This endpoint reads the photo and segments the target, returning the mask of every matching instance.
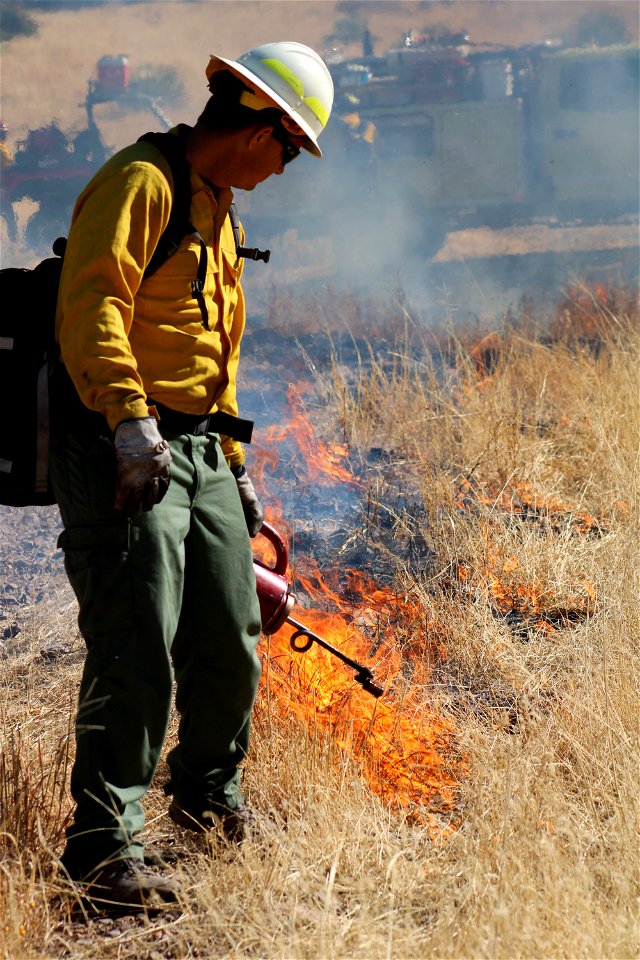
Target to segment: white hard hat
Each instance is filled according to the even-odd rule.
[[[255,101],[263,101],[263,106],[277,106],[300,128],[300,133],[306,137],[304,148],[317,157],[323,156],[316,140],[328,121],[332,108],[334,91],[332,78],[326,65],[317,53],[301,43],[284,41],[264,44],[250,50],[233,60],[212,55],[206,70],[208,80],[216,73],[223,70],[228,70],[241,79],[254,91]],[[248,104],[259,110],[259,102]],[[241,97],[241,102],[248,102]]]

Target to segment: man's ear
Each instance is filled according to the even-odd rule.
[[[253,150],[262,147],[264,143],[271,135],[274,129],[273,125],[267,125],[269,126],[260,127],[254,130],[251,134],[247,142],[247,146],[249,150]]]

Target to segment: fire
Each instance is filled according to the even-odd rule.
[[[559,628],[585,619],[594,613],[597,599],[594,587],[589,581],[581,581],[575,584],[569,596],[560,597],[556,590],[544,586],[537,577],[526,579],[526,572],[522,573],[520,559],[515,556],[504,557],[500,550],[488,548],[481,568],[465,563],[458,563],[455,572],[456,581],[464,590],[485,598],[496,613],[505,617],[516,630],[521,627],[530,628],[540,633],[553,634]],[[489,543],[491,535],[491,524],[487,521],[484,525],[484,540]]]
[[[316,435],[307,415],[302,395],[306,390],[304,385],[290,385],[287,394],[290,417],[287,423],[281,426],[274,425],[262,432],[265,441],[257,448],[256,465],[253,470],[253,474],[261,478],[265,469],[275,473],[278,465],[277,445],[292,441],[299,455],[303,458],[307,482],[328,486],[338,483],[343,483],[356,487],[361,485],[347,465],[349,451],[346,444],[331,443]]]
[[[452,830],[459,784],[468,771],[466,762],[457,749],[453,722],[421,704],[414,692],[425,684],[429,675],[429,664],[416,662],[412,684],[400,683],[403,665],[395,627],[389,616],[397,601],[392,592],[377,588],[365,609],[365,618],[374,609],[385,625],[376,638],[374,674],[387,691],[380,701],[365,695],[353,682],[353,674],[328,652],[315,644],[302,656],[291,651],[287,628],[269,638],[269,668],[265,676],[272,702],[275,698],[283,712],[298,717],[311,732],[322,731],[359,768],[371,790],[393,807],[410,807],[415,817],[427,822],[434,838]],[[333,645],[364,662],[372,662],[372,642],[365,627],[355,623],[364,610],[334,592],[317,573],[303,581],[313,592],[314,602],[333,602],[338,612],[295,608],[297,617]]]
[[[511,486],[501,486],[497,483],[490,483],[484,486],[475,481],[464,479],[459,485],[456,497],[457,506],[461,509],[472,509],[477,505],[486,506],[494,510],[527,520],[533,520],[556,531],[569,528],[574,532],[586,535],[600,534],[604,529],[603,523],[586,512],[574,509],[556,498],[538,493],[529,482],[516,482]]]
[[[515,484],[515,491],[525,512],[528,510],[538,515],[546,514],[551,518],[552,524],[559,525],[563,518],[570,523],[574,530],[583,534],[602,532],[603,526],[601,522],[584,511],[572,509],[561,501],[549,496],[543,496],[535,491],[530,483],[519,482]]]
[[[573,338],[577,336],[583,339],[599,339],[608,325],[608,318],[611,306],[615,309],[616,305],[608,284],[597,281],[589,285],[575,285],[569,288],[564,299],[558,306],[558,316],[552,331],[555,335]]]
[[[473,590],[486,598],[497,612],[506,616],[515,616],[541,633],[552,634],[561,626],[584,619],[594,613],[596,600],[595,589],[589,581],[582,581],[576,585],[573,595],[560,599],[555,591],[544,587],[537,578],[527,582],[518,582],[514,574],[519,563],[513,557],[503,562],[492,556],[482,570],[463,564],[458,564],[457,577],[467,590]]]
[[[266,639],[267,651],[262,692],[281,714],[296,716],[311,734],[321,732],[339,749],[342,759],[358,770],[370,789],[391,806],[409,808],[413,816],[427,823],[434,838],[451,832],[456,819],[456,800],[460,782],[468,775],[467,764],[457,748],[454,722],[424,704],[424,689],[429,680],[434,659],[446,656],[441,636],[434,625],[425,621],[424,609],[406,597],[378,583],[359,570],[321,570],[311,558],[297,556],[289,580],[304,597],[291,614],[350,658],[370,666],[386,695],[376,700],[355,683],[352,669],[316,643],[303,653],[292,651],[289,641],[294,629],[288,624]],[[301,482],[320,486],[347,485],[355,494],[362,485],[348,467],[348,447],[318,439],[307,417],[300,387],[290,387],[287,396],[292,418],[284,425],[263,430],[264,445],[260,448],[251,474],[261,482],[265,471],[276,471],[278,464],[277,446],[293,445],[304,475]],[[283,534],[290,529],[283,522],[280,504],[269,503],[268,519]],[[410,684],[404,675],[410,670]]]
[[[434,665],[446,658],[447,637],[444,628],[426,616],[423,604],[378,582],[361,570],[340,568],[337,562],[328,569],[298,552],[288,577],[300,599],[290,615],[352,660],[369,667],[386,694],[377,700],[357,685],[351,668],[315,642],[304,652],[292,650],[290,640],[294,628],[287,624],[269,638],[262,691],[281,714],[296,717],[312,736],[320,732],[340,751],[339,763],[358,771],[371,790],[393,807],[401,807],[428,824],[434,838],[456,829],[459,786],[468,774],[468,763],[458,749],[455,723],[425,701]],[[488,546],[482,566],[458,562],[452,584],[455,589],[483,600],[516,631],[552,636],[557,630],[593,614],[597,600],[593,586],[586,581],[575,584],[564,598],[522,569],[520,559],[490,546],[500,515],[538,525],[544,530],[582,535],[599,535],[603,528],[599,520],[554,498],[540,494],[530,482],[512,482],[509,486],[464,479],[456,492],[457,509],[476,512],[482,521],[480,535]],[[280,454],[286,447],[299,489],[340,487],[357,497],[364,486],[350,468],[348,447],[319,438],[309,422],[303,398],[305,385],[289,388],[287,398],[291,415],[285,424],[266,429],[264,445],[258,449],[253,474],[259,485],[265,472],[276,472]],[[476,358],[478,380],[489,377],[501,345],[492,338]],[[269,522],[295,542],[296,518],[286,525],[280,504],[271,500],[268,512]]]
[[[569,596],[560,597],[556,591],[544,586],[537,578],[529,579],[521,572],[519,559],[513,556],[505,558],[496,550],[489,550],[481,569],[465,563],[457,564],[456,579],[467,591],[471,590],[486,598],[496,613],[505,617],[516,630],[524,628],[526,635],[531,628],[538,633],[550,635],[568,624],[579,622],[592,615],[595,609],[596,595],[592,584],[585,581],[576,584]],[[584,511],[574,510],[556,498],[539,494],[529,482],[515,482],[511,487],[488,484],[483,488],[479,483],[464,479],[459,486],[456,499],[458,508],[462,510],[476,509],[480,506],[489,507],[491,513],[502,513],[523,521],[532,522],[554,533],[568,531],[582,536],[599,535],[604,529],[601,522]],[[485,538],[488,543],[491,539],[491,519],[485,521]]]

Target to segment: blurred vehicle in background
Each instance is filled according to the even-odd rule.
[[[237,204],[248,233],[261,247],[294,228],[300,238],[330,237],[336,269],[347,275],[394,267],[405,258],[427,261],[440,250],[448,233],[480,226],[495,228],[538,222],[586,225],[639,215],[639,51],[637,45],[566,47],[560,41],[509,48],[474,45],[466,34],[432,37],[409,32],[397,48],[375,56],[371,35],[365,31],[362,56],[330,63],[336,91],[335,112],[322,140],[326,164],[304,156],[254,194],[238,194]],[[74,199],[94,172],[113,151],[103,141],[95,117],[96,106],[114,103],[125,109],[149,109],[165,130],[172,124],[162,111],[158,75],[132,75],[127,54],[100,58],[84,103],[88,125],[77,133],[64,133],[55,122],[28,133],[11,156],[2,141],[2,211],[10,240],[16,237],[15,205],[28,198],[39,206],[26,225],[25,241],[40,251],[67,230]]]
[[[75,135],[65,134],[53,120],[49,125],[29,131],[25,139],[18,141],[13,160],[2,169],[2,214],[6,222],[9,240],[16,240],[18,227],[16,205],[26,199],[36,202],[39,208],[27,221],[25,239],[34,249],[50,243],[59,235],[66,235],[75,198],[92,175],[109,154],[96,125],[92,123]]]
[[[354,253],[382,266],[405,254],[429,259],[437,252],[449,232],[476,226],[499,228],[536,221],[594,223],[639,213],[639,53],[637,45],[565,48],[559,42],[510,48],[473,46],[464,34],[435,40],[413,33],[406,36],[403,46],[382,56],[369,55],[331,65],[337,93],[338,117],[330,124],[322,147],[329,161],[311,180],[294,166],[243,207],[254,237],[276,229],[292,195],[305,218],[295,223],[303,233],[330,232],[338,263],[354,264]]]
[[[40,128],[29,130],[25,138],[17,141],[13,157],[4,145],[7,129],[5,125],[2,146],[1,208],[9,240],[14,242],[18,237],[18,205],[27,199],[38,206],[26,222],[24,240],[37,251],[48,252],[56,237],[67,233],[75,200],[90,178],[114,150],[105,144],[95,118],[95,106],[101,104],[118,103],[126,109],[148,109],[166,130],[172,125],[161,109],[160,100],[150,95],[143,85],[130,76],[128,56],[122,55],[102,57],[98,62],[96,77],[89,80],[87,96],[83,104],[86,115],[86,128],[72,132],[64,132],[55,120]]]

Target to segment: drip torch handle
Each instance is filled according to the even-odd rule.
[[[302,653],[310,649],[314,642],[321,646],[356,671],[355,680],[369,693],[378,698],[384,693],[384,689],[377,685],[373,679],[373,674],[371,670],[357,661],[349,657],[337,648],[302,624],[291,617],[287,617],[286,621],[296,629],[290,638],[290,645],[293,650]],[[299,642],[304,638],[304,642]]]
[[[264,521],[259,531],[274,547],[276,556],[275,566],[269,569],[281,576],[286,575],[288,564],[288,551],[286,545],[277,530],[266,521]]]

